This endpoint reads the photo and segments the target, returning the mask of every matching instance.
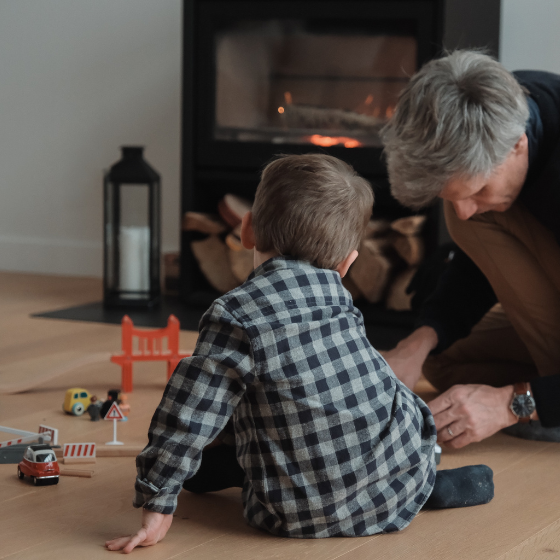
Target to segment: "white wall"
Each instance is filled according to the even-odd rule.
[[[501,61],[508,70],[528,69],[543,70],[560,73],[560,42],[558,38],[560,23],[560,0],[502,0],[501,39],[500,43]]]
[[[0,0],[0,269],[49,273],[102,276],[102,172],[120,158],[120,145],[146,145],[145,157],[162,176],[163,219],[163,250],[175,250],[179,244],[180,113],[181,73],[181,0]]]

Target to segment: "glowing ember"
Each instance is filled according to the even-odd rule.
[[[292,104],[292,96],[291,92],[288,91],[284,93],[284,97],[286,104]]]
[[[347,148],[352,148],[361,147],[362,143],[355,139],[343,136],[335,137],[323,136],[318,134],[314,134],[306,139],[313,144],[324,147],[329,147],[337,145],[342,145]]]
[[[279,114],[283,114],[285,110],[284,107],[278,107],[278,112]]]

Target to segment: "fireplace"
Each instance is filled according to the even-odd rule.
[[[443,47],[486,46],[497,52],[499,21],[499,0],[472,0],[466,8],[461,0],[227,0],[184,0],[184,37],[182,155],[182,212],[192,211],[215,213],[220,200],[228,193],[252,200],[259,178],[259,171],[275,154],[319,151],[344,159],[373,184],[376,200],[374,216],[394,220],[411,214],[390,197],[379,137],[380,129],[393,112],[399,93],[413,73],[425,62],[440,53]],[[183,231],[181,243],[181,296],[188,304],[206,306],[218,295],[203,276],[190,248],[194,233]],[[427,219],[423,232],[428,254],[438,246],[440,225],[438,208],[426,210]],[[383,314],[382,323],[393,315]]]

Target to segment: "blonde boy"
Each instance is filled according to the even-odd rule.
[[[264,169],[252,212],[244,216],[241,241],[254,252],[254,271],[243,285],[216,300],[201,320],[198,343],[193,356],[182,361],[170,380],[150,426],[148,447],[138,456],[135,507],[144,507],[142,528],[136,535],[107,542],[109,549],[130,552],[135,546],[155,544],[167,533],[182,486],[197,493],[232,486],[241,486],[245,520],[251,525],[285,537],[312,538],[368,535],[399,530],[407,526],[431,494],[435,479],[434,447],[436,434],[432,417],[426,405],[398,381],[382,357],[366,339],[362,316],[340,281],[354,260],[373,206],[371,186],[348,165],[330,156],[313,154],[278,158]],[[235,445],[222,444],[206,448],[218,435],[226,441],[227,423]]]

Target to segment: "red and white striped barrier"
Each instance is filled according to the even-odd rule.
[[[96,459],[96,443],[65,443],[63,453],[64,462],[85,462],[89,461],[94,462]]]
[[[46,441],[47,439],[44,435],[50,435],[50,445],[58,445],[58,429],[43,425],[40,425],[38,432]]]
[[[41,433],[41,427],[39,428],[39,432],[32,432],[10,428],[4,426],[0,426],[0,432],[10,433],[18,436],[20,436],[14,439],[0,442],[0,448],[4,447],[8,447],[12,445],[26,443],[32,443],[38,441],[41,436],[46,443],[53,443],[51,439],[58,437],[58,430],[44,426],[45,430]]]

